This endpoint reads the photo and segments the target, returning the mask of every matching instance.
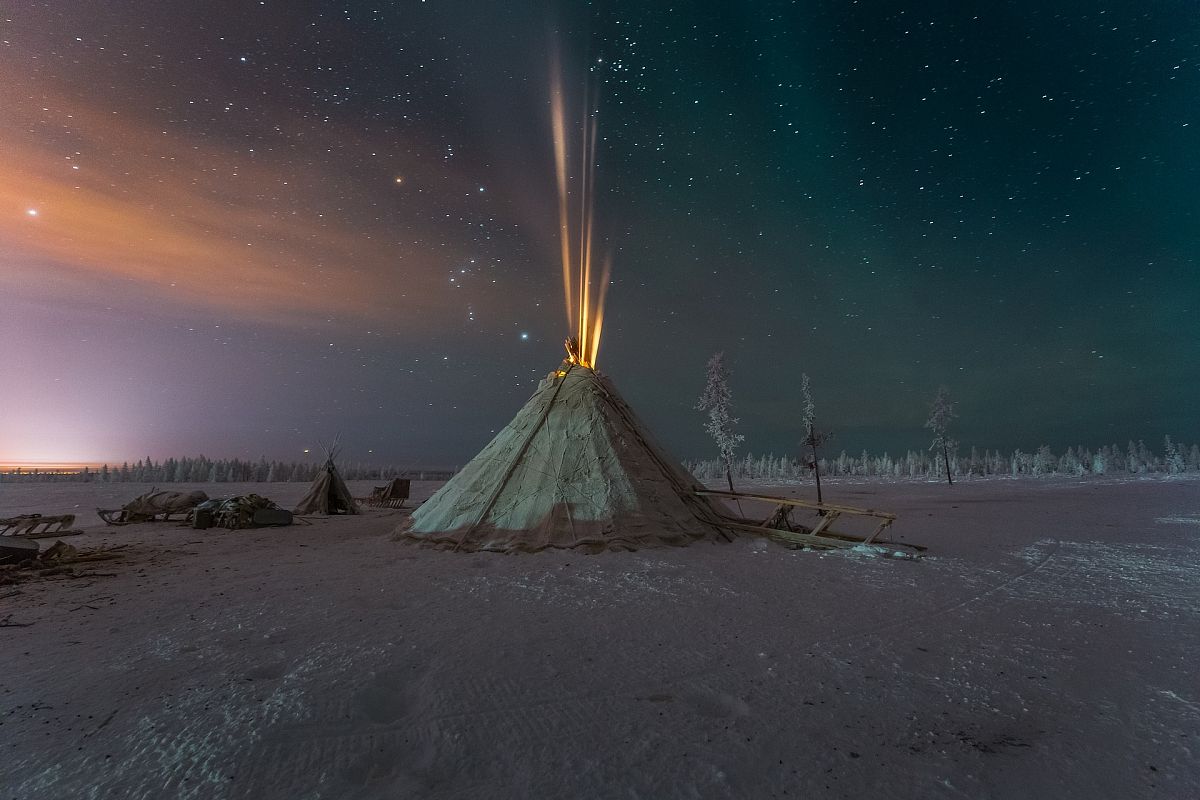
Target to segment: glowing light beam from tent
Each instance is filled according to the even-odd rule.
[[[579,189],[573,198],[570,188],[567,117],[563,88],[561,57],[556,45],[551,50],[550,92],[560,231],[560,244],[565,305],[568,327],[575,334],[567,342],[568,360],[593,369],[597,359],[603,320],[603,308],[607,292],[612,260],[606,259],[599,290],[592,292],[592,272],[594,229],[594,197],[597,131],[597,115],[593,108],[594,100],[584,86]],[[578,213],[578,230],[572,230],[573,211]],[[577,207],[572,210],[572,199]]]

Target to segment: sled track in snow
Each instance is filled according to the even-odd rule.
[[[938,616],[954,611],[1005,589],[1015,583],[1041,571],[1049,565],[1060,551],[1062,543],[1060,539],[1051,539],[1052,547],[1041,560],[1026,569],[1019,572],[1011,577],[980,592],[975,593],[963,600],[934,610],[929,616]]]
[[[1061,547],[1062,542],[1058,539],[1049,539],[1052,547],[1040,561],[999,582],[979,591],[972,591],[967,596],[936,607],[921,618],[926,619],[937,617],[950,613],[1003,590],[1017,582],[1041,571],[1053,562]],[[910,629],[913,619],[911,615],[895,615],[875,625],[843,635],[815,640],[809,646],[814,649],[822,646],[840,644],[881,633],[886,630],[901,630]]]

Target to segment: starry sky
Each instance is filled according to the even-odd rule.
[[[943,383],[959,402],[958,439],[981,448],[1023,448],[1200,438],[1200,223],[1200,18],[1193,2],[692,2],[398,2],[29,0],[0,8],[0,370],[6,386],[0,420],[0,461],[91,461],[193,454],[293,459],[339,431],[349,460],[415,466],[461,464],[503,426],[562,355],[563,311],[549,106],[549,44],[560,42],[565,85],[598,91],[597,245],[614,260],[600,364],[667,447],[682,458],[710,455],[696,403],[709,355],[725,350],[741,429],[752,452],[791,452],[800,438],[800,372],[812,376],[819,426],[833,431],[832,450],[925,448],[927,403]]]

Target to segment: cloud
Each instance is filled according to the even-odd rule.
[[[21,286],[39,283],[47,267],[89,279],[130,283],[170,301],[229,311],[259,319],[295,320],[312,314],[390,316],[403,325],[400,309],[417,304],[426,312],[449,306],[451,299],[441,266],[448,254],[423,253],[386,236],[382,219],[354,220],[354,180],[287,148],[261,153],[176,129],[185,125],[154,125],[61,96],[22,97],[12,87],[0,90],[0,104],[8,110],[0,124],[0,158],[6,167],[0,182],[0,238],[7,244],[0,256],[0,279]]]

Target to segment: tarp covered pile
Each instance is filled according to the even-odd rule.
[[[200,503],[208,499],[208,495],[199,489],[188,492],[166,491],[153,491],[143,495],[126,504],[123,509],[130,521],[140,521],[158,514],[187,512]]]
[[[196,490],[188,492],[168,491],[160,491],[155,489],[134,499],[118,510],[97,509],[97,512],[107,524],[120,525],[157,520],[169,520],[173,514],[187,516],[197,505],[209,498],[204,491]]]
[[[292,520],[290,512],[281,509],[275,502],[256,494],[248,494],[224,499],[212,499],[200,504],[196,509],[194,526],[203,528],[213,526],[234,529],[257,527],[268,525],[290,525]]]

